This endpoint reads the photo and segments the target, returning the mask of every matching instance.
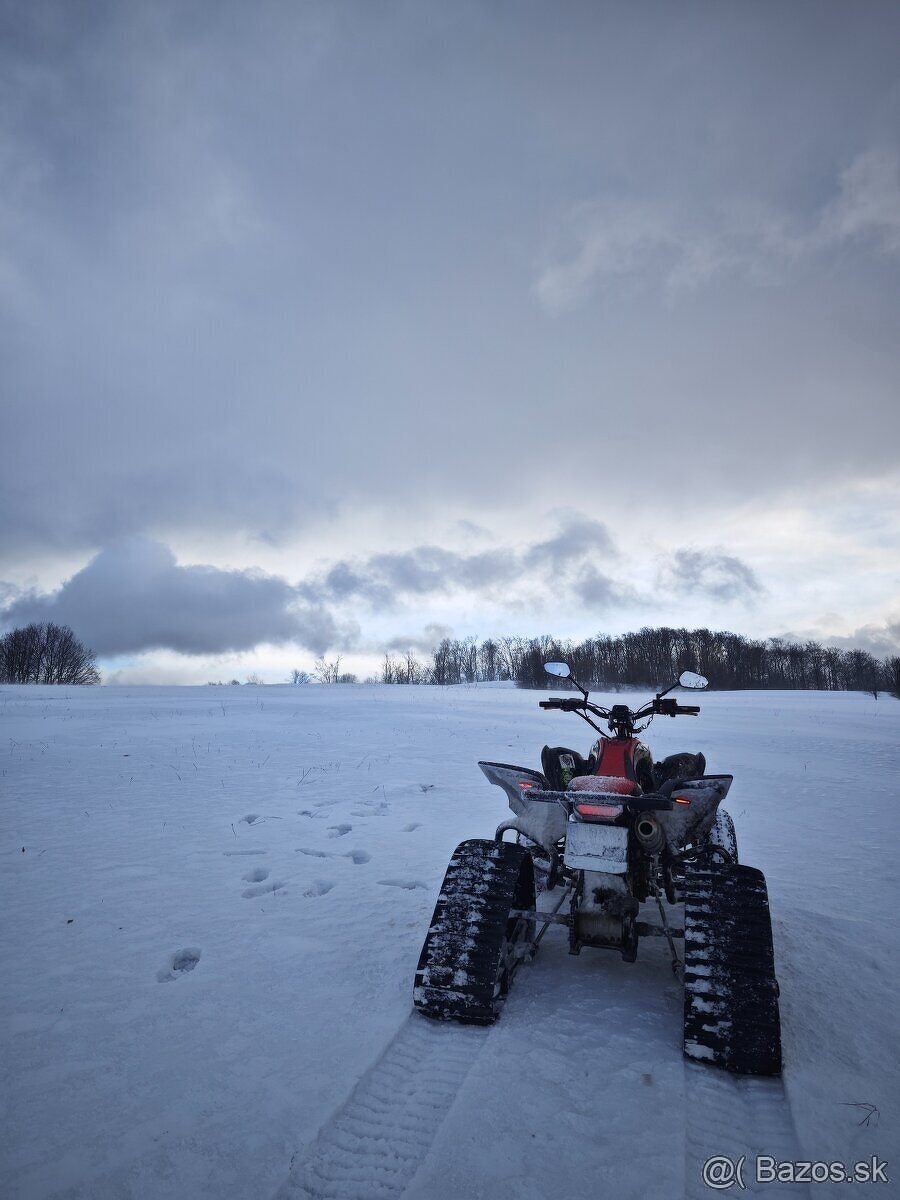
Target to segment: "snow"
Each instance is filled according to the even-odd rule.
[[[897,869],[900,702],[830,693],[709,693],[700,720],[657,720],[645,736],[657,756],[702,748],[711,772],[734,772],[729,799],[742,858],[767,875],[773,916],[786,1063],[784,1081],[736,1080],[682,1059],[681,998],[663,939],[644,939],[634,966],[601,951],[568,956],[565,928],[550,926],[534,964],[521,967],[503,1017],[491,1030],[435,1025],[410,1012],[413,971],[448,858],[463,838],[489,835],[510,814],[502,790],[488,786],[475,763],[484,758],[537,767],[543,743],[585,746],[578,721],[536,708],[540,694],[501,688],[340,687],[296,688],[0,688],[2,824],[3,1129],[0,1194],[9,1198],[306,1197],[528,1200],[566,1194],[651,1198],[706,1194],[698,1180],[703,1155],[744,1150],[853,1161],[877,1153],[900,1176],[897,995],[900,982]],[[841,1185],[821,1184],[816,1197],[841,1197]]]

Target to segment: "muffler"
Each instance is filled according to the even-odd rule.
[[[666,844],[666,837],[658,821],[653,815],[646,813],[639,816],[634,825],[634,833],[637,840],[646,853],[653,855],[661,852]]]

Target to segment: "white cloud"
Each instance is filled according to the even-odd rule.
[[[555,313],[581,305],[602,285],[629,278],[661,281],[670,292],[700,287],[722,273],[736,274],[758,283],[776,283],[798,261],[833,250],[851,241],[863,242],[877,252],[891,256],[900,254],[900,165],[895,151],[881,147],[862,152],[840,175],[835,198],[805,220],[787,213],[738,200],[728,204],[720,200],[713,210],[613,196],[576,206],[559,225],[551,251],[534,284],[534,295],[547,311]]]
[[[811,239],[822,245],[858,238],[870,239],[887,254],[900,255],[900,162],[895,152],[884,148],[873,148],[858,157],[841,175],[840,193],[823,215],[817,238]]]

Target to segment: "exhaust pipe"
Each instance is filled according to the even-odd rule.
[[[649,814],[642,814],[635,823],[634,829],[635,837],[643,849],[649,854],[657,854],[666,846],[666,837],[657,819]]]

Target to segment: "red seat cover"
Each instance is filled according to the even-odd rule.
[[[623,795],[633,795],[641,790],[636,782],[621,776],[591,775],[589,776],[578,776],[572,779],[569,785],[570,790],[581,792],[608,793]]]

